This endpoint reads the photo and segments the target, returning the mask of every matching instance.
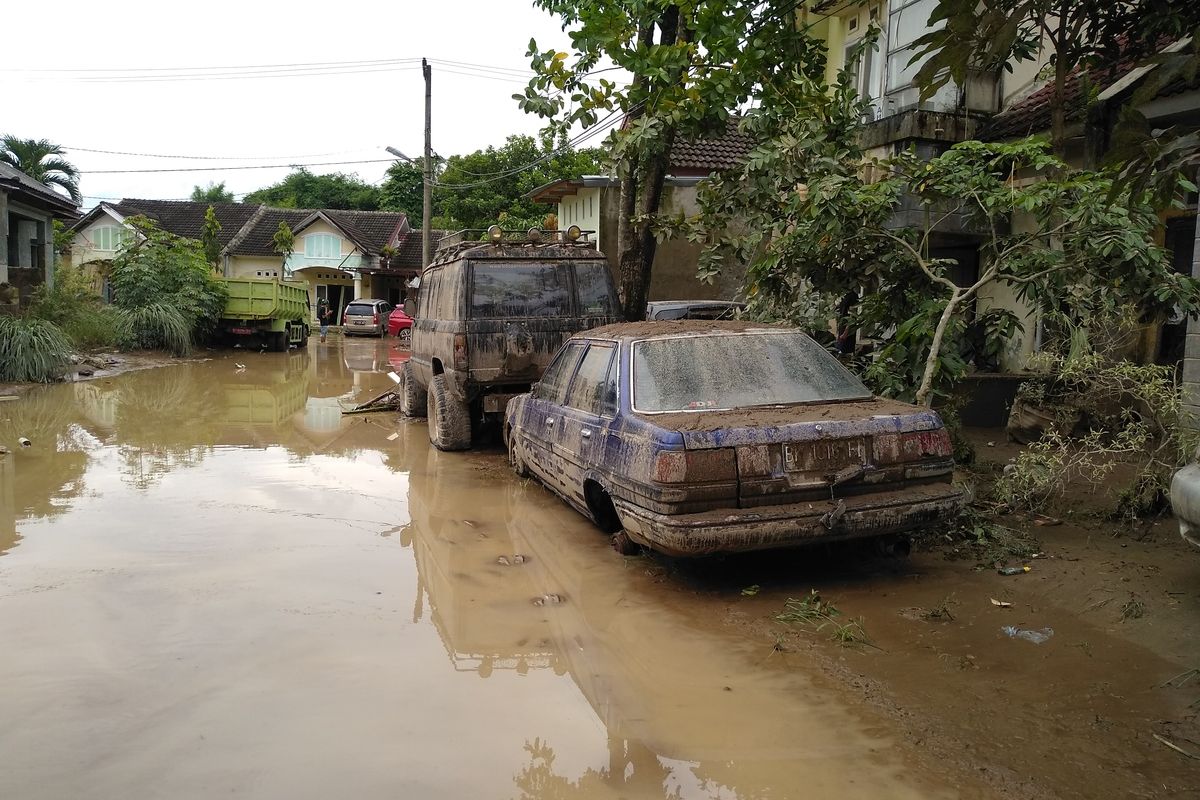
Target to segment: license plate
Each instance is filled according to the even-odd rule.
[[[241,335],[251,335],[255,332],[254,329],[238,327],[230,328],[230,332],[234,334]]]
[[[850,438],[786,444],[783,446],[785,467],[788,471],[819,471],[834,470],[853,465],[867,464],[868,443],[865,438]]]

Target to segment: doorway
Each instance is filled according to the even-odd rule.
[[[320,305],[324,301],[335,310],[334,324],[340,325],[345,307],[353,299],[352,294],[353,286],[333,284],[316,284],[316,290],[317,304]]]

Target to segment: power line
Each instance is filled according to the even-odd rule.
[[[89,170],[84,174],[130,174],[196,172],[291,168],[350,165],[355,164],[393,163],[394,159],[374,159],[372,160],[360,160],[290,164],[250,165],[244,165],[220,167],[157,168],[122,170]]]
[[[292,68],[341,67],[356,65],[414,62],[419,62],[420,58],[407,58],[405,59],[383,59],[331,62],[300,62],[280,64],[260,64],[242,65],[175,67],[85,68],[61,68],[39,69],[17,68],[0,68],[0,72],[43,74],[74,73],[130,73],[155,72],[189,72],[223,70],[248,70]]]
[[[276,159],[280,160],[322,157],[362,152],[379,149],[374,147],[365,147],[349,150],[320,153],[283,156],[207,156],[158,154],[86,148],[67,145],[61,145],[67,151],[71,151],[152,158],[161,158],[181,160],[217,160],[240,161],[259,161]]]

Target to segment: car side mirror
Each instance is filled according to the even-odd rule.
[[[404,313],[411,318],[415,318],[416,309],[416,305],[414,301],[410,299],[406,299],[403,306]]]
[[[536,398],[541,399],[541,393],[540,391],[541,381],[532,383],[530,391],[531,396]]]

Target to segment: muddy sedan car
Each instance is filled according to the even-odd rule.
[[[624,553],[642,546],[680,556],[795,546],[818,541],[896,535],[957,512],[964,498],[952,484],[951,443],[939,416],[930,410],[872,396],[867,388],[813,340],[798,331],[737,322],[681,321],[609,325],[576,335],[564,345],[532,392],[515,397],[506,408],[505,433],[513,469],[522,476],[534,475],[614,537],[614,545]]]

